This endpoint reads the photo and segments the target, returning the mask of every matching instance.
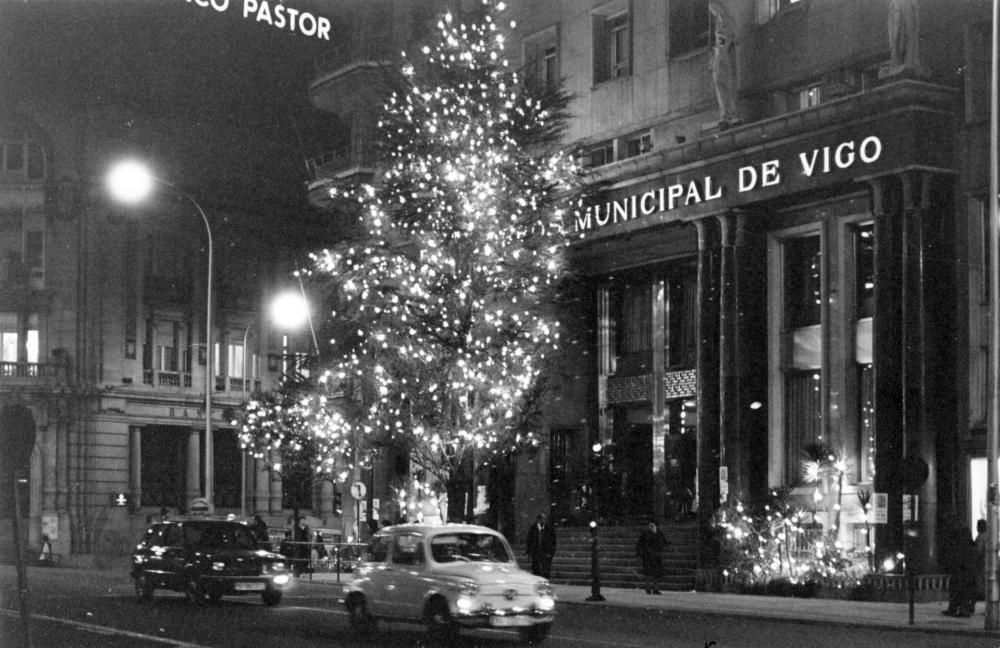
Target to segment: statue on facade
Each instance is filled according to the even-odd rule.
[[[737,70],[735,32],[727,11],[719,2],[714,0],[709,3],[709,9],[715,19],[715,37],[710,64],[716,96],[720,112],[719,121],[723,128],[740,121],[738,115],[736,102],[737,88]]]
[[[888,26],[890,49],[890,58],[888,70],[894,72],[905,70],[919,70],[919,37],[918,0],[889,0]]]

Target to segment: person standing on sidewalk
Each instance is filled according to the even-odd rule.
[[[949,606],[942,613],[949,616],[964,617],[970,617],[974,612],[976,600],[976,575],[975,570],[977,562],[976,548],[968,526],[961,526],[957,531],[952,541],[953,545],[947,553],[942,552],[942,557],[946,559],[949,578]]]
[[[636,545],[636,554],[641,562],[646,594],[661,594],[659,587],[659,582],[662,577],[662,552],[668,547],[669,543],[658,527],[655,521],[650,521],[646,529],[641,532]]]
[[[533,574],[546,578],[550,578],[551,566],[556,548],[556,537],[552,525],[548,523],[545,514],[539,514],[528,533],[526,543],[526,551],[531,560],[531,570]]]

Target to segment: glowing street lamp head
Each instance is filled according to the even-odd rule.
[[[121,202],[133,204],[140,202],[147,198],[151,192],[154,180],[147,167],[139,162],[130,160],[116,164],[111,170],[108,176],[108,186],[113,197]]]
[[[293,292],[288,292],[276,297],[272,304],[271,311],[272,319],[276,325],[285,330],[292,330],[300,328],[308,321],[309,312],[307,303],[301,295]]]

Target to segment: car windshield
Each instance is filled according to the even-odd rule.
[[[188,544],[199,547],[215,549],[240,549],[253,550],[259,548],[257,539],[249,529],[239,524],[195,524],[185,524],[185,537]]]
[[[506,563],[513,561],[504,542],[497,536],[490,534],[469,532],[445,534],[434,536],[430,541],[432,558],[438,563],[461,562],[497,562]]]

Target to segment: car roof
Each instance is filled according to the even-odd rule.
[[[491,528],[479,525],[459,523],[431,524],[421,524],[412,523],[389,526],[379,529],[378,533],[418,533],[426,535],[439,535],[445,533],[472,533],[489,534],[504,537],[499,532]]]

